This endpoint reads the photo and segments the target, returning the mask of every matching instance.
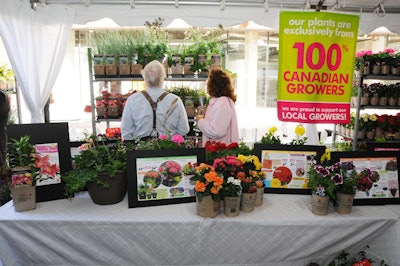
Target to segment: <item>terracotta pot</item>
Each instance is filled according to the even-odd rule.
[[[363,68],[363,75],[366,75],[364,76],[369,75],[370,75],[370,64],[365,63],[365,66]]]
[[[372,68],[372,74],[376,75],[380,75],[381,73],[381,66],[379,65],[373,65]]]
[[[397,67],[393,66],[391,68],[391,73],[394,75],[400,75],[400,66],[395,66]]]
[[[396,106],[398,99],[399,98],[389,97],[388,100],[388,105],[391,106]]]
[[[339,213],[343,214],[347,214],[351,213],[352,208],[354,200],[355,194],[350,194],[336,193],[335,208],[335,210]]]
[[[374,106],[378,105],[379,101],[379,98],[374,96],[370,98],[370,105]]]
[[[371,130],[370,131],[366,131],[366,138],[370,140],[372,140],[374,138],[375,132]]]
[[[368,96],[364,96],[362,97],[361,98],[361,105],[364,106],[369,104],[369,97]]]
[[[359,130],[357,133],[357,139],[364,139],[365,137],[366,131],[364,130]]]
[[[381,68],[381,75],[386,75],[390,74],[391,68],[391,66],[387,65],[382,65]]]
[[[125,171],[118,171],[114,177],[110,177],[110,173],[100,173],[98,177],[102,182],[109,184],[109,187],[105,188],[101,185],[97,185],[94,181],[87,184],[87,189],[92,200],[95,204],[102,205],[108,205],[115,204],[121,201],[124,197],[126,193],[127,189],[127,179]]]
[[[388,101],[388,98],[386,97],[381,97],[380,96],[378,105],[381,106],[386,106]]]

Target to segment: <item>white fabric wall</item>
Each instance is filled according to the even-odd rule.
[[[5,46],[27,107],[31,114],[31,123],[39,123],[44,121],[43,108],[49,97],[52,88],[59,72],[65,53],[75,13],[74,9],[70,9],[63,7],[46,7],[33,11],[27,1],[5,0],[0,0],[0,34]]]

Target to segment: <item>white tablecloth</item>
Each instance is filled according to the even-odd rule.
[[[241,214],[233,218],[226,217],[221,213],[218,217],[205,219],[196,215],[194,203],[128,209],[127,197],[118,204],[107,206],[95,205],[86,195],[71,200],[67,199],[38,203],[35,210],[23,212],[15,212],[11,201],[0,208],[0,256],[5,266],[25,265],[245,265],[302,266],[312,261],[325,263],[343,250],[351,248],[359,250],[380,238],[384,238],[387,244],[375,243],[375,251],[382,247],[382,255],[391,256],[399,242],[388,243],[393,240],[384,233],[395,229],[398,237],[399,231],[392,226],[399,221],[400,211],[396,212],[393,207],[383,206],[354,206],[351,214],[347,215],[338,214],[331,209],[327,216],[316,216],[311,213],[311,198],[307,195],[264,194],[264,206],[256,208],[254,212]],[[386,249],[391,243],[392,249]],[[386,257],[389,264],[391,258]]]

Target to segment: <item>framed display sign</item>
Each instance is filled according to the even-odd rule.
[[[22,136],[29,135],[31,143],[35,145],[36,159],[37,165],[39,165],[39,171],[36,186],[36,201],[39,202],[65,198],[64,184],[61,180],[61,175],[66,172],[72,170],[70,145],[69,138],[69,132],[68,123],[42,123],[38,124],[16,124],[7,126],[7,132],[8,142],[11,139],[20,139]]]
[[[354,164],[356,173],[356,184],[357,188],[354,203],[354,205],[370,205],[393,204],[400,204],[399,187],[399,168],[398,161],[400,157],[400,153],[396,151],[368,152],[352,151],[354,152],[331,152],[331,158],[332,162],[343,162],[350,161]]]
[[[154,150],[143,150],[127,151],[128,196],[129,208],[182,203],[195,202],[194,189],[194,183],[189,180],[193,176],[195,169],[194,167],[200,163],[205,161],[205,148],[194,148],[192,149]]]
[[[290,145],[268,144],[258,144],[256,143],[253,150],[254,154],[259,157],[262,165],[262,171],[266,174],[266,179],[264,180],[265,192],[274,193],[301,194],[310,194],[310,191],[307,186],[308,178],[307,174],[312,161],[320,162],[319,161],[326,148],[325,146],[303,145]]]

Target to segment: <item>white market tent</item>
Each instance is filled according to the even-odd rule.
[[[42,110],[50,94],[67,49],[67,41],[72,29],[76,27],[95,27],[97,20],[106,20],[113,27],[122,27],[143,26],[144,21],[152,20],[158,17],[162,17],[166,25],[173,24],[178,18],[195,27],[215,27],[220,24],[226,27],[236,27],[249,30],[253,28],[259,28],[277,30],[279,26],[279,12],[284,11],[305,11],[338,12],[360,15],[359,34],[367,34],[380,27],[384,27],[391,32],[399,34],[400,30],[399,14],[400,10],[400,1],[396,0],[252,0],[245,1],[233,0],[186,1],[178,0],[141,1],[137,0],[78,0],[74,1],[60,0],[0,0],[0,33],[19,83],[25,102],[31,114],[31,123],[43,122]]]

